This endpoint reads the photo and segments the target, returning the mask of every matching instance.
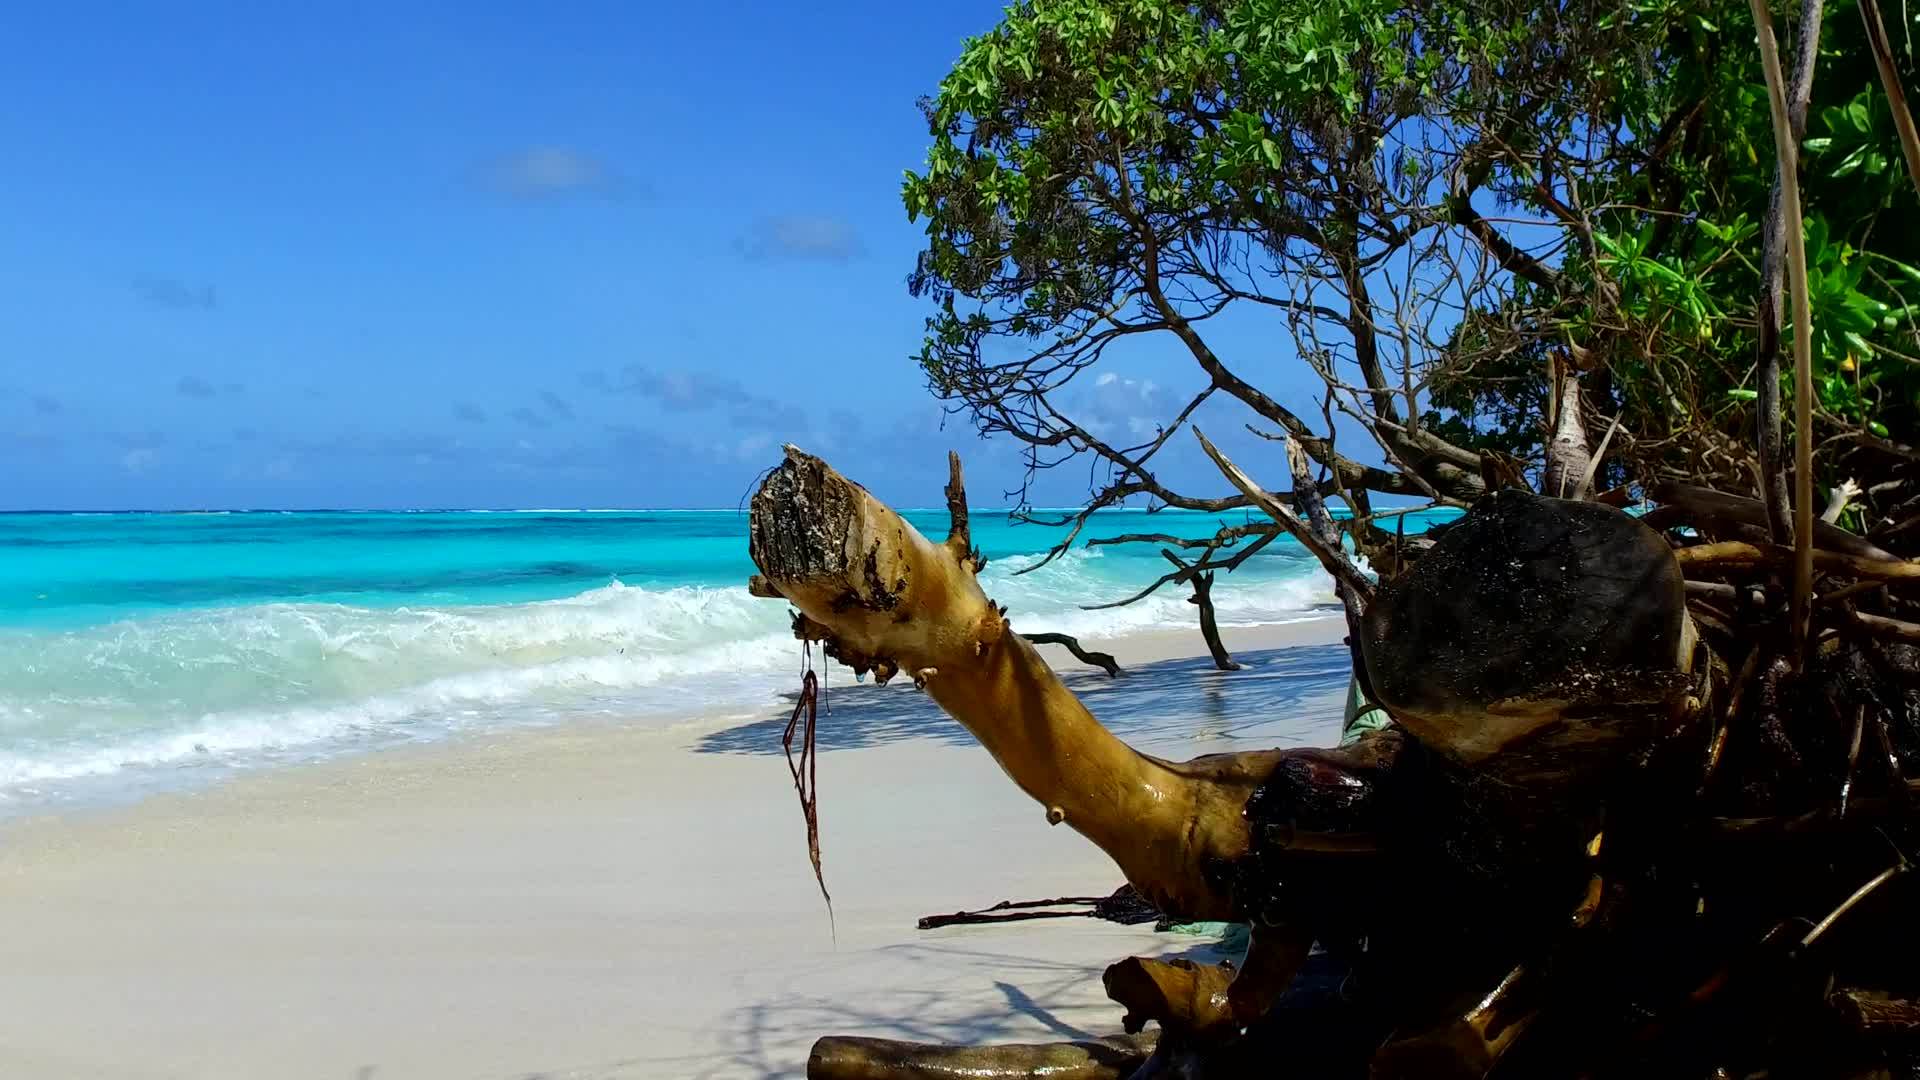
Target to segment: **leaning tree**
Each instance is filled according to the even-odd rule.
[[[1025,793],[1110,854],[1133,886],[1168,915],[1248,922],[1253,944],[1239,967],[1123,959],[1105,977],[1129,1036],[1091,1044],[967,1049],[823,1038],[809,1067],[813,1076],[1578,1075],[1887,1075],[1920,1062],[1920,928],[1911,917],[1920,749],[1920,497],[1912,448],[1914,311],[1900,302],[1912,234],[1884,235],[1913,212],[1920,150],[1876,9],[1845,34],[1810,0],[1783,60],[1766,7],[1690,1],[1578,5],[1033,0],[969,46],[927,110],[936,145],[905,195],[930,237],[912,284],[937,304],[920,360],[934,388],[986,432],[1018,441],[1033,472],[1090,456],[1104,471],[1060,549],[1095,510],[1135,496],[1158,506],[1258,512],[1265,520],[1183,540],[1191,553],[1162,582],[1196,582],[1284,535],[1321,561],[1342,599],[1362,688],[1396,723],[1338,750],[1253,751],[1174,763],[1139,754],[1101,728],[980,588],[957,457],[948,491],[952,532],[935,543],[825,462],[792,448],[752,501],[753,591],[793,605],[795,633],[881,682],[903,671],[991,752]],[[1157,341],[1193,360],[1199,385],[1155,430],[1128,444],[1073,413],[1066,388],[1121,342]],[[1285,447],[1256,459],[1181,430],[1222,403]],[[1218,468],[1215,492],[1175,490],[1158,473],[1167,449],[1190,441]],[[1464,508],[1459,521],[1416,537],[1385,526],[1385,496]],[[1288,408],[1261,360],[1279,353],[1318,388],[1315,410]],[[1839,60],[1886,54],[1877,92]],[[1257,357],[1231,354],[1247,326],[1269,328]],[[1852,80],[1815,112],[1821,73]],[[1816,475],[1833,494],[1816,514]]]

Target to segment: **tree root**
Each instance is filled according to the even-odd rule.
[[[1108,997],[1124,1007],[1123,1029],[1129,1033],[1141,1032],[1150,1021],[1203,1038],[1225,1038],[1237,1030],[1228,1002],[1228,989],[1236,974],[1232,968],[1219,964],[1197,964],[1185,959],[1161,960],[1131,956],[1108,967],[1102,980]]]
[[[1727,494],[1709,488],[1663,480],[1648,491],[1648,497],[1663,506],[1653,513],[1665,515],[1669,506],[1682,517],[1695,523],[1727,530],[1747,529],[1764,530],[1768,527],[1765,505],[1758,500]],[[1874,560],[1892,560],[1896,557],[1867,540],[1833,525],[1823,514],[1813,525],[1813,539],[1816,549]],[[1845,487],[1835,487],[1835,505],[1844,509],[1847,495]],[[1857,486],[1851,494],[1859,494]]]
[[[1824,549],[1812,557],[1840,579],[1825,606],[1837,629],[1798,671],[1783,659],[1779,586],[1751,587],[1741,573],[1781,573],[1793,552],[1744,540],[1684,547],[1613,508],[1504,490],[1479,502],[1416,560],[1371,585],[1356,646],[1369,691],[1397,722],[1347,748],[1238,753],[1175,763],[1139,754],[1102,729],[980,589],[960,514],[946,543],[933,543],[819,460],[791,450],[754,499],[755,592],[794,603],[796,633],[882,678],[903,669],[988,748],[1019,787],[1108,852],[1149,902],[1175,916],[1250,922],[1254,942],[1239,969],[1136,957],[1112,966],[1103,981],[1134,1032],[1156,1023],[1164,1033],[1150,1056],[1096,1061],[1087,1045],[960,1050],[824,1039],[812,1075],[829,1077],[1246,1076],[1293,1069],[1302,1075],[1401,1077],[1700,1075],[1819,1075],[1902,1058],[1920,1030],[1912,987],[1920,953],[1909,915],[1916,820],[1911,772],[1920,619],[1900,589],[1920,563]],[[1250,499],[1309,536],[1338,575],[1345,555],[1271,498]],[[1695,620],[1704,600],[1725,601],[1713,627]],[[1875,596],[1883,615],[1858,610]]]
[[[1676,549],[1673,554],[1683,571],[1691,575],[1716,573],[1728,568],[1748,566],[1788,566],[1794,557],[1793,549],[1774,545],[1758,545],[1741,541],[1723,541]],[[1820,569],[1854,575],[1863,579],[1890,582],[1920,579],[1920,562],[1897,559],[1882,559],[1817,549],[1813,553],[1814,564]]]

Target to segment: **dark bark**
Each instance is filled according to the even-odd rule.
[[[1022,637],[1035,644],[1049,644],[1064,647],[1082,663],[1102,668],[1111,677],[1117,677],[1124,672],[1114,657],[1107,653],[1088,650],[1082,647],[1076,638],[1069,635],[1049,632],[1045,633],[1022,633]]]
[[[1211,592],[1214,575],[1212,571],[1204,571],[1187,577],[1194,591],[1188,602],[1198,606],[1200,630],[1216,668],[1225,671],[1239,670],[1241,666],[1231,658],[1220,638]],[[1170,550],[1162,549],[1163,556],[1181,572],[1187,571],[1191,566]]]
[[[1383,592],[1364,620],[1362,642],[1370,681],[1379,702],[1427,744],[1468,762],[1487,760],[1546,731],[1554,736],[1528,744],[1528,768],[1552,771],[1584,768],[1588,752],[1619,739],[1621,750],[1644,744],[1656,734],[1645,722],[1684,689],[1692,645],[1683,576],[1664,539],[1618,509],[1507,490],[1481,500],[1406,575]]]

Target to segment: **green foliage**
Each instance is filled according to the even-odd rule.
[[[1620,410],[1626,427],[1653,442],[1697,424],[1736,443],[1752,436],[1760,234],[1776,169],[1766,100],[1744,5],[1724,4],[1695,13],[1698,21],[1640,89],[1609,99],[1614,119],[1644,150],[1619,155],[1610,167],[1592,171],[1585,194],[1594,219],[1591,249],[1572,244],[1564,268],[1589,297],[1602,282],[1618,288],[1613,302],[1562,304],[1550,313],[1571,341],[1605,343],[1607,411]],[[1818,420],[1830,433],[1857,430],[1912,441],[1920,408],[1920,230],[1920,214],[1857,17],[1832,10],[1825,22],[1801,168]],[[1499,411],[1495,399],[1544,397],[1544,358],[1526,349],[1492,370],[1478,370],[1443,386],[1435,399],[1457,413],[1481,415]],[[1539,296],[1515,296],[1499,314],[1542,313]],[[1497,424],[1527,423],[1527,417],[1510,409]],[[1668,449],[1692,453],[1682,438]],[[1902,74],[1915,98],[1911,67]]]
[[[1622,444],[1643,472],[1697,452],[1688,439],[1750,443],[1760,236],[1774,174],[1773,144],[1748,7],[1733,0],[1605,0],[1579,7],[1506,0],[1215,0],[1024,0],[966,47],[925,108],[932,140],[925,167],[904,177],[903,205],[928,234],[911,286],[934,302],[919,360],[937,394],[965,402],[985,429],[1014,431],[1037,447],[1086,448],[1089,436],[1049,410],[1046,396],[1124,335],[1191,330],[1231,305],[1261,305],[1310,368],[1351,389],[1367,410],[1411,382],[1422,429],[1451,446],[1538,455],[1549,354],[1579,350],[1593,409],[1622,420]],[[1821,424],[1908,437],[1920,407],[1920,216],[1857,18],[1835,10],[1825,22],[1801,177]],[[1467,281],[1458,266],[1474,246],[1493,254],[1499,273]],[[1403,293],[1389,304],[1380,279],[1398,270]]]

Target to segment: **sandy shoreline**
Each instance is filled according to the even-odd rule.
[[[690,752],[722,745],[695,723],[667,731],[598,727],[508,733],[282,770],[99,812],[13,823],[0,833],[0,1075],[64,1077],[560,1078],[798,1076],[811,1040],[827,1032],[1005,1041],[1104,1033],[1117,1026],[1117,1010],[1102,998],[1097,975],[1113,959],[1191,948],[1191,940],[1082,919],[916,932],[915,917],[1012,898],[1109,892],[1121,879],[1102,853],[1068,829],[1053,829],[980,748],[955,738],[875,738],[856,749],[828,749],[820,762],[823,855],[835,903],[835,941],[807,864],[799,815],[781,758],[758,752]],[[1337,619],[1225,632],[1230,649],[1284,651],[1224,680],[1162,661],[1201,649],[1195,632],[1086,643],[1153,672],[1089,689],[1096,713],[1177,710],[1218,716],[1138,728],[1153,751],[1183,756],[1220,749],[1238,737],[1324,740],[1336,710],[1334,650],[1297,648],[1339,640]],[[1310,681],[1289,674],[1295,656],[1313,660]],[[1284,729],[1247,728],[1276,709]]]

